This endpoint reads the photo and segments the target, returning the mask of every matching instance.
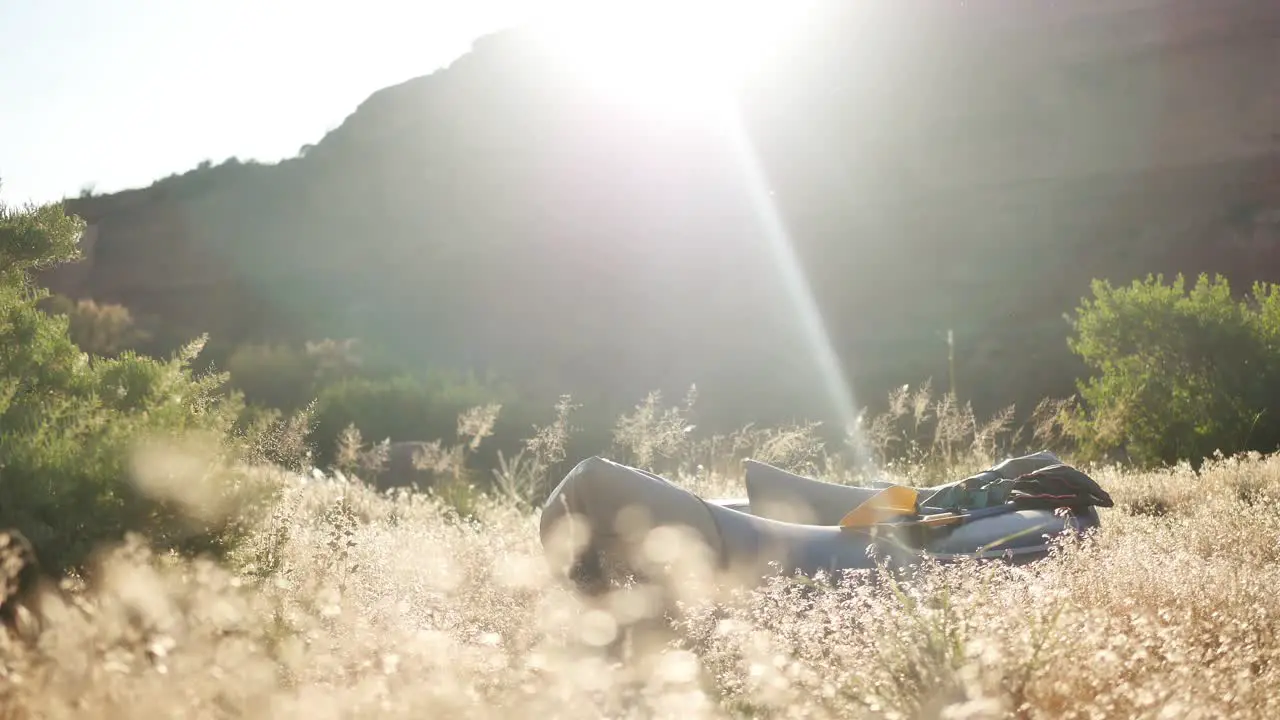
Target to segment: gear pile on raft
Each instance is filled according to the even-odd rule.
[[[865,487],[843,485],[797,475],[761,462],[746,461],[745,499],[704,499],[652,473],[595,456],[579,463],[550,494],[541,517],[541,538],[553,570],[586,594],[605,593],[612,582],[627,578],[644,579],[653,565],[645,559],[653,528],[678,528],[688,540],[700,542],[713,571],[746,584],[761,585],[769,575],[801,573],[812,578],[821,570],[836,578],[848,570],[871,569],[880,564],[902,569],[929,559],[944,562],[973,558],[1021,564],[1047,558],[1055,536],[1082,534],[1100,526],[1098,507],[1112,507],[1112,499],[1092,478],[1047,451],[1009,459],[961,480],[924,488],[881,482]]]

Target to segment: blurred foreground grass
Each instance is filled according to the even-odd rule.
[[[136,541],[104,553],[90,582],[72,583],[45,602],[45,631],[33,642],[0,637],[0,718],[414,718],[783,717],[828,718],[1268,718],[1280,716],[1280,564],[1280,458],[1221,458],[1195,474],[1186,468],[1144,474],[1085,467],[1116,499],[1098,536],[1066,546],[1044,563],[1020,569],[975,565],[927,569],[913,580],[852,578],[828,588],[781,577],[764,589],[705,601],[691,596],[670,622],[652,616],[658,606],[653,588],[622,588],[590,608],[551,582],[538,540],[536,504],[567,459],[546,448],[563,442],[564,418],[538,433],[531,456],[504,465],[494,494],[407,493],[380,494],[341,475],[304,478],[267,463],[237,469],[239,480],[277,489],[235,554],[221,563],[153,554]],[[678,414],[651,412],[619,426],[621,459],[638,459],[707,497],[742,495],[738,458],[752,455],[801,471],[850,476],[800,428],[692,444]],[[925,449],[890,470],[912,480],[950,481],[994,458],[989,434],[972,422],[968,433],[931,435],[963,439],[966,453]],[[465,459],[466,438],[432,462]],[[361,453],[356,435],[347,454],[358,467]],[[893,435],[881,421],[877,444]]]

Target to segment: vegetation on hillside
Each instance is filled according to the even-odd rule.
[[[829,587],[789,578],[715,602],[687,593],[677,615],[656,616],[653,588],[627,585],[591,606],[550,583],[536,533],[537,503],[582,451],[573,448],[583,424],[578,403],[563,397],[547,421],[525,430],[515,452],[483,457],[502,407],[486,401],[462,410],[447,427],[430,418],[481,399],[443,385],[419,396],[408,379],[366,374],[351,346],[319,343],[300,353],[270,347],[237,356],[230,376],[190,369],[198,345],[168,360],[121,351],[108,358],[80,350],[66,315],[44,309],[27,273],[72,256],[79,223],[56,207],[0,210],[0,524],[30,536],[48,571],[71,570],[14,632],[0,632],[0,700],[6,717],[253,716],[504,717],[516,712],[549,717],[1185,717],[1272,717],[1280,671],[1280,609],[1273,588],[1280,579],[1280,466],[1256,454],[1144,472],[1106,464],[1087,467],[1116,500],[1099,535],[1065,544],[1047,561],[1018,570],[995,565],[926,566],[915,578],[855,574]],[[912,482],[955,478],[1019,450],[1078,446],[1079,463],[1122,444],[1136,458],[1258,446],[1249,378],[1274,364],[1272,288],[1256,288],[1257,303],[1238,305],[1221,284],[1203,281],[1190,292],[1152,280],[1120,291],[1100,284],[1080,309],[1073,346],[1099,370],[1076,402],[1044,402],[1033,424],[1019,425],[1008,412],[981,422],[970,407],[925,385],[894,392],[885,411],[859,424],[886,476]],[[851,448],[825,443],[811,422],[719,434],[698,428],[695,394],[671,405],[653,393],[612,424],[596,450],[658,472],[706,496],[738,495],[741,460],[748,457],[845,483],[862,481]],[[396,398],[436,441],[425,460],[445,482],[426,492],[376,492],[360,479],[380,463],[381,407]],[[311,394],[328,403],[326,427],[337,434],[325,473],[313,470]],[[282,393],[252,414],[236,384],[264,399]]]

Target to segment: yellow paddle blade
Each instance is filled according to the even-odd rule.
[[[917,511],[916,506],[918,493],[915,489],[904,486],[890,486],[875,494],[853,509],[841,519],[839,526],[847,528],[858,527],[866,527],[893,517],[905,515],[914,515]]]

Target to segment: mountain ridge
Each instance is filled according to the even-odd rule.
[[[72,199],[66,205],[91,223],[98,248],[134,258],[130,272],[96,257],[48,283],[61,293],[96,297],[171,317],[175,331],[214,327],[231,344],[280,332],[369,335],[411,364],[496,365],[550,388],[614,395],[628,403],[649,387],[677,388],[695,381],[748,418],[760,408],[823,410],[825,393],[764,223],[775,210],[862,404],[903,382],[947,377],[945,330],[957,329],[962,396],[984,409],[1068,392],[1079,369],[1066,352],[1062,319],[1097,276],[1123,282],[1150,272],[1225,272],[1239,285],[1280,269],[1258,263],[1277,235],[1269,212],[1280,205],[1280,84],[1267,69],[1280,66],[1280,8],[1233,0],[1208,7],[1185,0],[1132,1],[1067,9],[1038,5],[1001,29],[979,23],[1007,6],[980,2],[970,14],[911,2],[869,18],[835,2],[803,53],[780,59],[741,94],[743,124],[773,208],[755,202],[737,150],[707,127],[666,125],[623,111],[561,73],[524,30],[492,32],[448,66],[372,93],[345,120],[298,156],[274,165],[223,164],[113,198]],[[846,42],[874,19],[880,32],[864,45]]]

